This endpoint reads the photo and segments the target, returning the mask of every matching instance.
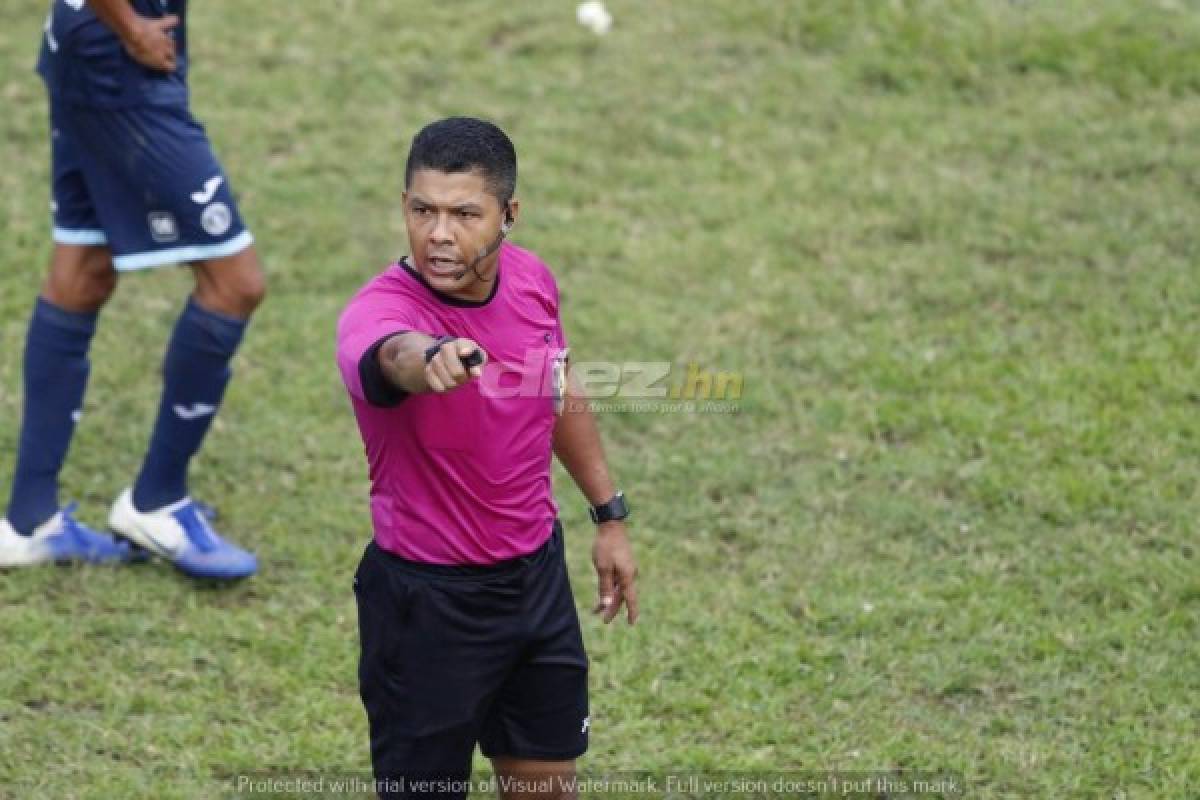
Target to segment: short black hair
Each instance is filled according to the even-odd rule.
[[[492,122],[470,117],[451,117],[428,124],[415,135],[411,144],[405,171],[405,188],[409,188],[415,170],[430,169],[448,173],[480,171],[489,189],[503,208],[507,206],[515,191],[517,175],[517,160],[515,148],[507,135]]]

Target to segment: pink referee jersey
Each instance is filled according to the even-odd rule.
[[[337,325],[337,359],[365,445],[371,484],[370,503],[375,538],[379,546],[408,560],[440,564],[487,564],[532,553],[550,536],[557,511],[551,487],[552,434],[556,416],[555,409],[566,345],[559,317],[558,290],[550,270],[531,252],[506,242],[500,249],[496,283],[488,300],[472,304],[434,291],[405,261],[395,263],[365,285],[348,304]],[[403,331],[463,337],[478,341],[490,357],[481,377],[445,394],[412,394],[390,408],[369,402],[361,380],[360,362],[381,340]]]

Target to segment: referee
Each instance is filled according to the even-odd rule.
[[[590,502],[597,529],[592,552],[600,589],[595,611],[610,623],[624,604],[629,624],[637,620],[636,567],[624,522],[629,510],[609,475],[595,421],[580,392],[567,382],[567,346],[559,315],[559,295],[552,273],[535,254],[504,241],[518,217],[516,152],[507,135],[490,122],[453,117],[427,125],[413,138],[406,166],[403,206],[411,253],[371,280],[351,300],[338,322],[337,359],[365,445],[371,481],[370,503],[374,532],[355,576],[361,646],[359,689],[369,722],[372,763],[381,797],[436,794],[464,798],[476,743],[492,762],[503,796],[573,797],[574,760],[586,751],[588,737],[587,660],[564,559],[563,534],[551,488],[551,459],[555,454]]]

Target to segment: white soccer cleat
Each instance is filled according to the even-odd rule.
[[[109,515],[109,526],[115,533],[136,545],[171,562],[180,570],[193,577],[231,580],[253,575],[258,569],[255,555],[224,540],[212,527],[203,507],[188,497],[163,508],[149,512],[139,512],[133,504],[132,489],[125,489],[115,502]]]
[[[131,550],[125,542],[116,542],[105,534],[94,531],[74,519],[74,505],[70,505],[57,513],[28,536],[19,534],[7,519],[0,519],[0,568],[28,566],[47,563],[83,562],[88,563],[122,563],[131,560]]]

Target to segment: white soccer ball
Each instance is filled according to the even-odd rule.
[[[605,35],[611,28],[613,19],[603,3],[598,0],[589,0],[579,4],[576,13],[578,23],[598,35]]]

